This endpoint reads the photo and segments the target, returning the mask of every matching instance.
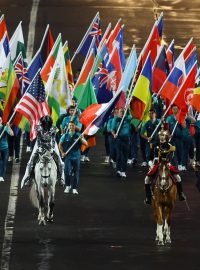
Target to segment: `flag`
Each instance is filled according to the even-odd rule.
[[[104,124],[108,119],[116,105],[121,95],[122,91],[118,91],[115,95],[108,103],[100,104],[93,104],[88,107],[81,115],[80,118],[80,122],[85,126],[85,130],[84,134],[89,135],[94,135]]]
[[[6,33],[6,34],[8,38],[7,28],[4,17],[4,15],[2,15],[0,19],[0,41],[1,41],[5,33]]]
[[[187,57],[185,60],[186,73],[187,75],[196,61],[196,74],[198,70],[197,57],[196,46]]]
[[[171,71],[174,65],[175,56],[174,55],[174,41],[173,39],[169,46],[166,52],[167,59],[169,64],[170,71]]]
[[[97,104],[97,101],[96,96],[94,90],[93,84],[92,84],[90,76],[89,77],[86,84],[84,91],[84,95],[78,99],[78,108],[82,110],[84,110],[89,106],[92,104]]]
[[[47,25],[43,38],[41,43],[40,48],[41,57],[43,65],[44,65],[54,45],[54,41],[53,38],[49,25]]]
[[[9,52],[10,54],[10,49],[8,37],[6,33],[5,33],[0,43],[0,77],[2,73],[4,68],[5,68],[5,63],[7,59]]]
[[[154,93],[158,93],[170,72],[165,50],[164,46],[162,46],[160,50],[160,52],[154,64],[152,72],[152,90]]]
[[[163,26],[163,11],[160,15],[160,17],[158,19],[157,23],[158,31],[160,39],[161,40],[162,40]]]
[[[194,64],[181,86],[174,95],[175,96],[176,94],[176,99],[174,100],[174,104],[176,104],[182,111],[186,111],[187,112],[189,104],[190,105],[191,91],[195,87],[196,69],[196,63],[194,63]]]
[[[190,103],[195,110],[199,112],[200,112],[200,86],[196,87],[193,91],[193,94],[191,99],[190,102]]]
[[[132,94],[132,99],[130,105],[131,110],[134,117],[138,119],[143,121],[147,120],[148,114],[149,111],[151,107],[152,97],[151,93],[152,91],[152,68],[151,57],[150,52],[149,54],[144,65],[136,84]]]
[[[55,125],[57,121],[60,114],[62,114],[66,112],[66,108],[70,106],[72,103],[71,95],[71,91],[69,90],[66,73],[65,66],[64,54],[62,44],[61,42],[60,45],[56,59],[56,61],[54,64],[53,69],[52,69],[47,82],[45,86],[45,89],[47,96],[49,106],[51,109],[51,114],[53,121]]]
[[[10,47],[11,55],[11,59],[13,62],[13,64],[21,51],[26,67],[28,66],[26,55],[26,48],[25,48],[23,32],[22,27],[22,22],[20,22],[15,31],[13,35],[10,40]]]
[[[51,70],[53,67],[56,60],[56,59],[61,42],[61,34],[59,34],[51,51],[41,71],[41,76],[44,83],[45,85],[47,81],[50,74]]]
[[[21,93],[22,96],[28,87],[30,83],[30,79],[29,79],[27,70],[25,62],[23,58],[22,52],[21,51],[17,58],[15,63],[14,64],[15,73],[16,73],[19,82]]]
[[[157,56],[157,54],[161,45],[161,43],[158,28],[157,24],[155,23],[150,34],[148,39],[143,49],[142,54],[142,63],[146,63],[145,62],[150,51],[152,65],[153,65]],[[143,67],[143,64],[142,65]]]
[[[115,82],[115,71],[109,70],[109,67],[111,67],[111,65],[108,67],[106,67],[106,65],[104,61],[100,64],[98,69],[93,79],[93,83],[95,91],[97,98],[98,103],[103,104],[101,103],[106,103],[110,101],[112,99],[113,95],[112,89],[113,81]]]
[[[40,48],[36,53],[34,57],[29,65],[27,69],[27,75],[25,75],[30,81],[31,82],[35,76],[38,70],[42,68],[42,66],[43,66],[40,52]],[[23,130],[26,130],[28,133],[30,130],[30,123],[28,119],[25,116],[18,112],[17,111],[12,122],[17,126]],[[29,85],[28,82],[28,80],[25,81],[28,83],[24,83],[23,92],[24,93],[25,93]]]
[[[119,54],[120,58],[120,59],[122,70],[124,70],[126,65],[126,61],[123,49],[123,28],[121,28],[115,40],[114,41],[114,47],[115,45],[118,49]]]
[[[39,70],[35,76],[26,92],[15,109],[16,112],[19,112],[27,118],[29,119],[31,127],[30,132],[30,139],[32,140],[36,137],[36,133],[35,128],[39,121],[42,116],[49,115],[50,113],[48,105],[46,99],[46,97],[44,85],[41,78]]]
[[[94,52],[95,51],[91,50],[90,54],[86,61],[86,62],[83,66],[80,74],[75,86],[74,90],[73,95],[78,99],[82,92],[83,87],[84,89],[84,84],[85,84],[90,73],[93,66],[95,57]]]
[[[68,43],[67,40],[63,46],[64,56],[66,68],[66,72],[68,81],[68,84],[72,85],[74,88],[74,81],[72,68],[70,58],[69,50],[68,45]]]
[[[32,80],[35,76],[38,70],[41,69],[42,69],[43,65],[43,62],[42,61],[40,49],[36,52],[36,53],[28,67],[27,72],[28,70],[28,76],[31,81],[32,81]]]
[[[114,43],[114,41],[117,37],[121,30],[120,20],[119,19],[115,27],[111,32],[110,36],[108,37],[107,44],[109,53],[111,53],[113,49]]]
[[[2,120],[5,125],[7,123],[12,112],[14,107],[15,107],[21,97],[21,95],[18,80],[13,67],[12,61],[10,61],[9,64],[8,74],[5,99],[3,116]],[[8,57],[10,58],[10,54]]]
[[[83,39],[83,43],[79,47],[77,53],[79,53],[83,55],[84,56],[86,56],[88,52],[88,50],[90,46],[94,36],[95,38],[96,47],[98,47],[101,40],[102,32],[101,33],[100,19],[99,14],[98,12],[94,19],[87,31]]]
[[[132,78],[134,75],[137,65],[137,58],[136,49],[134,45],[133,47],[130,54],[128,59],[127,62],[125,69],[122,75],[122,78],[120,84],[119,89],[121,89],[126,92],[127,91]]]

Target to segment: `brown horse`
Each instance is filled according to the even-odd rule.
[[[153,193],[152,204],[157,225],[156,236],[156,240],[158,245],[163,245],[169,243],[171,243],[170,233],[171,215],[176,199],[177,192],[176,185],[170,176],[170,171],[167,165],[167,162],[163,161],[161,161],[161,162],[158,169],[158,174],[155,180],[155,183],[153,187]]]

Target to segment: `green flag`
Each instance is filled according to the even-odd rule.
[[[92,104],[97,104],[97,101],[96,96],[94,90],[94,88],[91,81],[91,78],[89,77],[86,83],[85,89],[83,89],[84,93],[78,98],[81,100],[78,100],[78,108],[82,110],[84,110],[89,106]]]

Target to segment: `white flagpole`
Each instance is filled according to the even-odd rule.
[[[47,24],[47,26],[45,30],[45,32],[42,39],[41,44],[39,48],[41,51],[41,49],[43,45],[47,34],[49,29],[49,24]]]
[[[76,56],[79,52],[82,47],[82,46],[86,39],[93,26],[94,23],[99,16],[99,12],[97,12],[97,14],[95,16],[88,29],[80,43],[73,56],[71,59],[71,63],[72,63]]]
[[[173,39],[168,47],[166,51],[166,55],[174,42],[174,39]]]

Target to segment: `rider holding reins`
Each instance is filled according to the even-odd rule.
[[[178,196],[180,201],[185,201],[186,197],[183,192],[182,187],[181,178],[178,173],[179,173],[179,171],[176,167],[171,165],[170,162],[176,149],[175,146],[171,145],[169,141],[170,136],[168,130],[164,130],[164,126],[162,126],[162,127],[158,134],[158,142],[155,148],[156,149],[155,153],[154,162],[156,161],[155,165],[150,170],[145,178],[145,189],[146,195],[145,204],[151,204],[152,194],[151,186],[152,180],[156,177],[161,160],[162,161],[166,161],[167,164],[170,170],[170,174],[172,179],[174,179],[176,183]]]
[[[40,120],[40,124],[36,126],[37,136],[37,140],[31,156],[29,162],[28,162],[25,174],[22,180],[22,186],[24,185],[29,186],[31,185],[34,172],[35,165],[39,159],[39,154],[42,154],[46,152],[44,151],[49,151],[53,157],[57,167],[57,175],[58,183],[63,186],[64,182],[64,180],[62,176],[63,174],[63,170],[64,166],[60,156],[58,148],[56,142],[56,138],[57,128],[53,126],[53,121],[51,117],[47,115],[43,116]]]

